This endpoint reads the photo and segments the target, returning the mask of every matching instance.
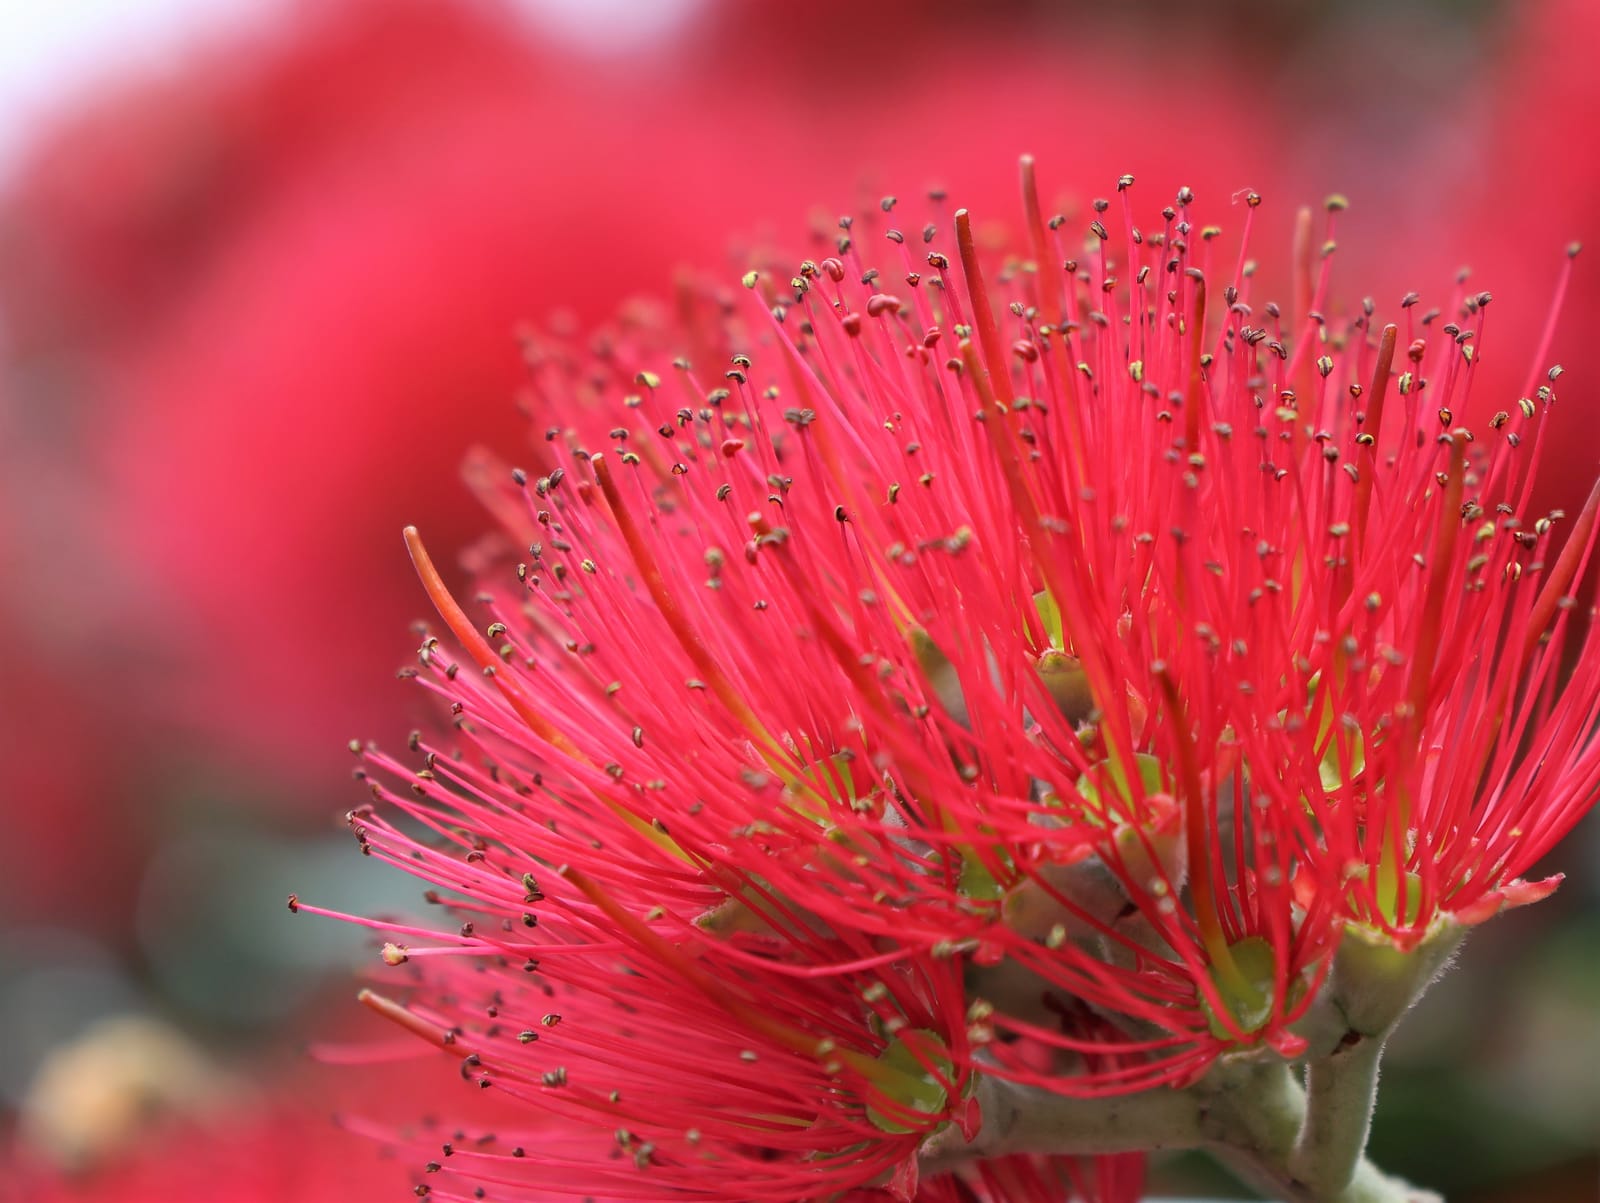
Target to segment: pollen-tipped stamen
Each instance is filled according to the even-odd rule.
[[[816,1060],[820,1064],[839,1062],[886,1095],[891,1109],[899,1095],[913,1094],[921,1084],[889,1061],[838,1046],[811,1033],[778,1020],[759,1007],[733,996],[687,952],[651,929],[648,924],[615,901],[596,881],[570,864],[558,870],[568,880],[617,927],[648,952],[655,963],[667,966],[714,1004],[744,1024],[800,1056]]]
[[[1597,515],[1600,511],[1600,477],[1596,477],[1577,520],[1569,533],[1554,567],[1546,578],[1530,614],[1522,651],[1522,667],[1527,665],[1550,627],[1561,601],[1575,582],[1580,566],[1590,552],[1595,535]]]
[[[465,1053],[470,1053],[472,1048],[457,1043],[456,1038],[452,1032],[418,1015],[405,1006],[367,987],[358,993],[358,1001],[376,1013],[445,1052],[458,1048]]]
[[[581,763],[591,763],[563,732],[537,710],[506,674],[495,671],[501,660],[471,622],[445,584],[428,554],[416,526],[408,526],[402,531],[407,548],[425,591],[449,629],[491,678],[514,712],[542,739],[561,753]],[[602,802],[650,842],[681,859],[688,859],[683,850],[673,841],[622,803],[602,796]]]
[[[576,756],[576,749],[562,732],[536,710],[522,692],[505,676],[496,670],[502,661],[455,600],[432,561],[415,526],[406,526],[403,533],[406,546],[423,587],[434,607],[456,638],[483,670],[493,673],[495,685],[520,718],[543,739],[564,753]]]
[[[792,758],[763,725],[746,700],[726,674],[684,612],[675,591],[669,586],[647,540],[641,532],[610,471],[609,461],[603,455],[595,455],[590,462],[613,519],[648,592],[674,637],[706,683],[726,709],[767,753],[781,763],[791,763]]]
[[[1434,544],[1428,563],[1428,578],[1418,622],[1418,640],[1410,661],[1405,698],[1406,712],[1401,726],[1400,763],[1377,868],[1376,887],[1381,911],[1393,914],[1387,921],[1397,926],[1410,926],[1406,865],[1409,849],[1409,834],[1416,803],[1411,791],[1412,770],[1427,726],[1427,711],[1443,630],[1447,596],[1455,580],[1454,557],[1462,525],[1461,505],[1465,487],[1465,431],[1458,431],[1449,437],[1449,462],[1438,507]]]
[[[1366,409],[1363,432],[1369,439],[1360,476],[1356,483],[1354,509],[1355,547],[1364,548],[1373,488],[1381,462],[1382,425],[1386,398],[1397,341],[1397,327],[1391,322],[1383,329],[1366,400]]]

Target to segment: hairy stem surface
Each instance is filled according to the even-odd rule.
[[[1074,1099],[992,1078],[981,1079],[976,1092],[985,1121],[970,1144],[952,1129],[939,1133],[923,1148],[922,1167],[925,1174],[947,1170],[969,1159],[1019,1153],[1086,1155],[1143,1150],[1206,1148],[1243,1178],[1285,1203],[1436,1203],[1438,1197],[1383,1174],[1358,1151],[1349,1169],[1339,1168],[1337,1184],[1306,1181],[1293,1163],[1307,1125],[1307,1095],[1292,1067],[1280,1061],[1222,1065],[1188,1089],[1164,1089],[1115,1098]],[[1315,1155],[1337,1164],[1344,1157],[1343,1149]]]

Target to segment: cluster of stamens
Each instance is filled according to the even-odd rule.
[[[1320,254],[1302,217],[1289,308],[1261,300],[1246,249],[1260,197],[1240,193],[1238,242],[1193,219],[1188,189],[1141,227],[1127,176],[1081,231],[1044,217],[1025,162],[1025,244],[1009,258],[981,252],[965,210],[906,234],[890,199],[793,272],[757,267],[738,289],[687,289],[679,328],[625,326],[584,360],[534,347],[530,404],[550,420],[537,466],[478,485],[516,552],[490,560],[470,601],[453,598],[412,530],[406,542],[457,650],[429,636],[414,675],[455,718],[451,739],[414,735],[408,759],[354,744],[377,803],[351,815],[363,849],[429,882],[461,922],[451,933],[367,920],[414,983],[407,1004],[371,994],[374,1008],[463,1059],[463,1074],[527,1103],[526,1162],[497,1142],[472,1152],[472,1175],[583,1195],[630,1188],[641,1171],[676,1198],[796,1198],[880,1185],[910,1197],[921,1143],[945,1125],[977,1129],[972,1083],[986,1073],[1071,1096],[1124,1093],[1193,1081],[1230,1051],[1293,1057],[1340,933],[1355,925],[1402,949],[1546,889],[1519,881],[1600,791],[1600,637],[1569,600],[1593,553],[1597,492],[1574,521],[1525,519],[1554,368],[1474,433],[1464,427],[1490,295],[1459,290],[1443,313],[1406,301],[1390,325],[1370,302],[1331,317],[1335,197]],[[876,235],[897,267],[869,268],[862,247]]]

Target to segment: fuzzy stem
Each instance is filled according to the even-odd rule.
[[[1332,973],[1305,1030],[1311,1048],[1306,1067],[1307,1100],[1304,1119],[1287,1165],[1294,1177],[1324,1192],[1343,1189],[1355,1181],[1370,1131],[1382,1053],[1387,1040],[1409,1009],[1445,968],[1466,932],[1461,926],[1444,922],[1412,951],[1398,951],[1376,934],[1356,927],[1347,931],[1336,954]]]
[[[1314,1059],[1307,1064],[1305,1118],[1287,1166],[1297,1179],[1327,1189],[1342,1189],[1353,1181],[1369,1136],[1376,1099],[1379,1066],[1385,1041],[1381,1038],[1356,1036],[1352,1043],[1338,1047],[1329,1057]]]
[[[1308,1099],[1291,1066],[1280,1062],[1241,1068],[1230,1076],[1237,1079],[1219,1102],[1223,1129],[1211,1147],[1220,1159],[1235,1167],[1246,1179],[1263,1186],[1284,1203],[1435,1203],[1439,1197],[1381,1173],[1357,1147],[1351,1168],[1341,1184],[1306,1181],[1294,1170],[1293,1161],[1301,1133],[1308,1127]]]
[[[922,1172],[935,1174],[970,1159],[1020,1153],[1085,1155],[1144,1150],[1203,1148],[1284,1203],[1436,1203],[1437,1197],[1385,1175],[1359,1154],[1346,1182],[1331,1188],[1306,1182],[1290,1166],[1299,1135],[1306,1126],[1307,1098],[1292,1067],[1282,1062],[1223,1064],[1188,1089],[1159,1089],[1117,1098],[1075,1099],[989,1077],[980,1078],[976,1090],[984,1124],[970,1143],[952,1128],[935,1135],[922,1149]]]
[[[934,1173],[973,1158],[1023,1153],[1086,1155],[1166,1149],[1190,1149],[1204,1145],[1205,1096],[1198,1090],[1157,1089],[1130,1095],[1101,1098],[1073,1098],[983,1075],[975,1090],[984,1125],[970,1143],[952,1126],[935,1135],[922,1148],[922,1169]]]

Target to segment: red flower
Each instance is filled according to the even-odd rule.
[[[1297,649],[1295,682],[1307,696],[1263,742],[1256,763],[1280,766],[1261,780],[1278,804],[1303,807],[1310,824],[1306,892],[1341,894],[1350,917],[1406,948],[1424,938],[1443,917],[1468,925],[1549,894],[1561,879],[1530,883],[1519,880],[1587,811],[1600,793],[1600,625],[1575,611],[1575,592],[1594,554],[1600,480],[1570,527],[1561,513],[1526,521],[1545,426],[1534,421],[1554,400],[1555,367],[1534,393],[1490,418],[1488,440],[1453,426],[1453,411],[1471,388],[1475,330],[1447,324],[1434,334],[1408,322],[1403,334],[1387,327],[1375,364],[1372,397],[1382,397],[1397,341],[1407,342],[1410,367],[1396,379],[1398,395],[1369,408],[1365,468],[1376,484],[1356,490],[1351,508],[1326,510],[1271,539],[1293,563],[1325,562],[1338,571],[1305,574],[1297,594],[1318,644]],[[1482,328],[1487,293],[1468,300],[1462,319]],[[1394,430],[1394,405],[1406,413]]]
[[[1583,0],[1536,0],[1491,13],[1485,38],[1495,51],[1482,66],[1482,104],[1455,107],[1471,132],[1456,134],[1466,149],[1453,165],[1440,165],[1441,186],[1420,194],[1425,202],[1411,229],[1395,230],[1395,238],[1433,249],[1440,268],[1454,270],[1466,246],[1474,279],[1493,289],[1495,300],[1493,351],[1482,364],[1467,419],[1477,428],[1515,397],[1529,394],[1530,351],[1541,344],[1561,248],[1568,239],[1590,239],[1600,216],[1600,167],[1591,156],[1574,152],[1600,124],[1600,81],[1590,69],[1590,48],[1600,36],[1600,7]],[[1571,505],[1593,478],[1596,463],[1587,407],[1571,395],[1540,419],[1547,428],[1543,456],[1531,503],[1535,511]],[[1555,334],[1559,360],[1580,383],[1595,379],[1600,367],[1595,341],[1581,335],[1600,320],[1600,276],[1589,263],[1570,275]],[[1416,182],[1412,172],[1394,172],[1404,186]],[[1542,374],[1550,361],[1534,364]]]
[[[468,1051],[468,1071],[565,1120],[624,1127],[651,1155],[602,1166],[549,1149],[533,1158],[571,1183],[624,1183],[635,1169],[713,1197],[785,1197],[891,1180],[906,1195],[924,1136],[982,1120],[961,1101],[979,1071],[1069,1094],[1120,1093],[1191,1080],[1231,1048],[1265,1045],[1293,1058],[1338,933],[1356,921],[1409,946],[1443,916],[1471,923],[1593,802],[1600,779],[1596,629],[1589,625],[1573,687],[1552,692],[1571,617],[1560,604],[1593,547],[1596,491],[1559,559],[1545,566],[1550,524],[1518,521],[1537,461],[1538,402],[1527,401],[1475,442],[1451,414],[1469,389],[1487,295],[1464,298],[1459,325],[1327,316],[1328,271],[1301,216],[1290,314],[1257,294],[1243,249],[1260,197],[1235,197],[1243,237],[1230,244],[1192,213],[1193,192],[1147,216],[1125,176],[1078,241],[1042,215],[1026,161],[1027,241],[1007,259],[984,262],[965,212],[925,227],[894,204],[842,226],[831,255],[744,277],[750,301],[711,291],[675,333],[641,319],[602,344],[590,365],[539,356],[536,388],[602,404],[545,433],[553,468],[488,491],[515,554],[487,562],[468,617],[409,530],[412,559],[464,658],[428,639],[418,679],[456,715],[460,748],[414,736],[415,768],[358,744],[377,797],[412,823],[364,808],[351,819],[364,848],[458,896],[459,936],[385,923],[388,962],[427,962],[412,1004],[373,1004],[435,1042]],[[513,1037],[546,996],[565,1014],[559,1044]]]

